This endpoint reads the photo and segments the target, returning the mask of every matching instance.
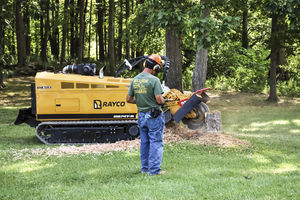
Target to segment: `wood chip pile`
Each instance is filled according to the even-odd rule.
[[[138,149],[140,145],[140,139],[136,139],[129,141],[121,141],[114,143],[98,144],[74,145],[61,145],[56,147],[50,146],[45,148],[31,149],[24,149],[13,153],[16,160],[26,157],[30,157],[34,155],[57,156],[79,155],[80,154],[100,154],[105,152],[120,151],[129,151],[134,149]],[[250,146],[250,143],[246,141],[238,139],[232,136],[227,134],[213,133],[205,133],[203,129],[193,130],[188,129],[184,124],[169,123],[165,128],[164,139],[165,144],[182,142],[183,141],[189,141],[194,144],[205,145],[209,145],[222,147],[226,147],[239,146],[246,147]]]

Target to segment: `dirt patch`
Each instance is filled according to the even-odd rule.
[[[169,123],[165,128],[164,139],[164,144],[176,143],[186,141],[188,141],[194,144],[211,146],[226,147],[232,147],[237,146],[246,147],[250,146],[250,142],[238,139],[231,135],[218,133],[205,133],[203,129],[193,130],[188,129],[184,124]],[[71,155],[88,154],[100,154],[105,152],[120,151],[129,151],[134,149],[138,149],[140,145],[140,139],[136,139],[129,141],[120,141],[115,143],[83,145],[79,146],[73,145],[63,145],[56,147],[48,147],[40,149],[24,149],[19,151],[13,152],[15,161],[21,159],[25,157],[28,158],[38,155],[53,156],[58,156],[58,157]]]

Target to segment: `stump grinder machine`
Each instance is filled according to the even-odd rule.
[[[66,65],[60,73],[44,72],[38,72],[35,77],[35,81],[31,85],[31,108],[20,109],[15,125],[25,123],[36,129],[36,135],[40,141],[46,144],[54,144],[69,143],[73,144],[94,143],[106,143],[134,139],[139,136],[139,130],[137,121],[138,113],[136,105],[127,103],[126,97],[132,78],[119,77],[138,67],[140,63],[145,61],[148,56],[141,56],[130,60],[126,60],[118,66],[115,76],[104,76],[105,66],[99,70],[99,77],[96,73],[96,64],[90,64]],[[166,123],[172,120],[178,122],[181,120],[191,128],[198,128],[204,125],[205,112],[210,111],[206,103],[209,98],[204,91],[210,88],[200,90],[194,93],[185,94],[175,89],[169,89],[165,84],[166,75],[169,69],[170,62],[167,57],[161,55],[163,62],[163,70],[162,85],[164,92],[163,96],[167,102],[163,108]]]

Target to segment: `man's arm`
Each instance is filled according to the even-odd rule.
[[[127,103],[131,103],[134,104],[136,103],[136,99],[133,95],[133,97],[128,95],[128,93],[126,99]]]
[[[155,96],[156,100],[157,103],[161,105],[162,105],[166,102],[165,101],[162,95],[162,94],[159,94]]]

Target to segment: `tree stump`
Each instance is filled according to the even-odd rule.
[[[206,132],[209,132],[220,133],[222,129],[222,125],[221,112],[216,110],[217,111],[213,111],[207,112],[205,114],[205,126]]]

